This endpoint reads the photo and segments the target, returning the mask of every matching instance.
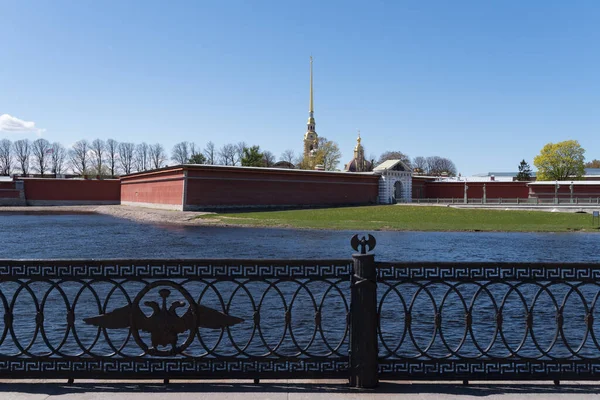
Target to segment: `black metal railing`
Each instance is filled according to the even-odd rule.
[[[400,263],[376,262],[371,251],[376,245],[373,237],[352,240],[352,247],[361,253],[348,260],[146,260],[0,261],[0,378],[156,378],[160,379],[181,378],[347,378],[355,387],[374,387],[381,379],[450,380],[598,379],[600,375],[600,305],[600,264]]]
[[[308,261],[188,260],[124,260],[117,261],[0,261],[0,299],[3,315],[0,326],[0,377],[23,378],[190,378],[271,378],[348,377],[347,349],[348,341],[347,318],[349,307],[348,293],[351,260]]]
[[[564,205],[596,206],[600,204],[600,197],[596,194],[579,193],[573,196],[565,195],[554,196],[546,194],[542,196],[532,197],[489,197],[485,198],[481,197],[470,197],[465,201],[465,197],[429,198],[412,198],[412,203],[421,204],[457,204],[488,205],[492,206],[497,205],[523,205],[521,206],[534,205],[548,206],[557,204]]]
[[[600,311],[597,304],[600,293],[600,266],[579,264],[552,264],[432,263],[404,264],[380,263],[378,267],[379,303],[379,371],[381,377],[397,379],[463,379],[507,380],[542,379],[560,380],[573,379],[598,379],[600,371],[600,347],[598,343],[599,323],[596,317]]]

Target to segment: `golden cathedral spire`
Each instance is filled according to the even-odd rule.
[[[313,117],[314,110],[313,103],[313,60],[311,55],[310,60],[310,94],[309,109],[309,113],[310,117]]]
[[[372,166],[369,161],[365,160],[364,153],[364,149],[361,143],[361,139],[360,130],[358,130],[357,139],[356,138],[357,143],[354,149],[354,156],[352,160],[344,167],[345,171],[350,172],[361,172],[370,171]]]
[[[357,169],[360,172],[362,169],[364,162],[364,150],[362,144],[361,146],[361,141],[360,130],[358,130],[357,143],[354,150],[354,159],[358,161]]]
[[[309,112],[309,116],[307,124],[307,131],[304,136],[304,158],[307,159],[314,154],[318,147],[318,136],[315,130],[314,110],[313,95],[313,59],[311,55],[310,60],[310,89]]]
[[[308,131],[314,131],[315,127],[314,114],[313,91],[313,59],[311,55],[310,60],[310,91],[309,110],[308,127]]]

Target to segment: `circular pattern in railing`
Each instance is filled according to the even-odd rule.
[[[85,359],[204,358],[233,358],[322,359],[347,357],[348,330],[347,325],[349,280],[340,278],[200,279],[46,279],[38,277],[34,279],[14,279],[0,282],[0,358],[31,358],[70,359],[77,357]]]
[[[462,280],[384,280],[378,282],[379,354],[381,360],[401,359],[406,360],[511,360],[515,361],[540,360],[597,360],[600,355],[598,339],[600,332],[598,299],[600,295],[600,284],[593,282],[578,282],[534,280],[519,281],[503,280],[466,281]]]

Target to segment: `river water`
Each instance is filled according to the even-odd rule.
[[[275,258],[321,259],[326,258],[350,258],[352,251],[349,242],[352,235],[371,233],[377,238],[376,258],[383,261],[501,261],[524,262],[597,262],[600,255],[600,234],[590,233],[414,232],[388,232],[323,231],[253,228],[235,228],[141,224],[104,215],[28,215],[0,214],[0,258],[9,259],[56,258]]]
[[[352,253],[349,242],[351,235],[371,233],[377,238],[376,257],[382,261],[496,261],[529,262],[598,262],[600,234],[588,233],[502,233],[310,231],[306,230],[205,227],[143,224],[99,214],[75,215],[3,214],[0,218],[0,259],[28,259],[191,258],[322,259],[333,258],[349,259]],[[323,307],[338,317],[324,319],[319,329],[315,321],[316,308],[307,292],[299,293],[289,326],[298,336],[294,339],[286,329],[283,297],[289,302],[297,287],[281,285],[282,297],[272,291],[265,299],[261,325],[270,327],[262,333],[265,339],[259,340],[252,321],[255,311],[250,304],[250,296],[258,303],[266,289],[262,287],[249,288],[246,294],[237,295],[228,312],[244,319],[244,323],[232,328],[232,338],[220,341],[220,331],[203,331],[203,340],[218,344],[218,350],[228,355],[237,334],[242,344],[252,335],[248,349],[258,354],[283,338],[283,347],[293,354],[298,348],[295,339],[304,347],[307,338],[314,337],[317,329],[334,344],[346,343],[344,293],[350,292],[347,282],[338,285],[343,292],[338,295],[324,297]],[[41,337],[34,334],[36,329],[34,295],[23,290],[20,295],[15,284],[0,284],[0,293],[9,299],[14,298],[15,338],[9,335],[0,344],[0,355],[18,354],[17,343],[35,342],[31,349],[42,354],[47,348]],[[74,356],[83,348],[68,331],[64,316],[68,308],[60,294],[47,283],[32,283],[32,293],[49,293],[45,312],[44,331],[55,348],[66,337],[63,349]],[[414,302],[415,306],[413,313],[414,343],[426,346],[435,335],[434,324],[435,309],[423,292]],[[405,315],[393,295],[381,313],[382,340],[395,344],[404,339]],[[98,307],[90,291],[85,289],[75,308],[77,330],[86,347],[99,331],[83,322],[83,318],[99,314]],[[507,333],[520,332],[508,343],[516,345],[525,334],[526,309],[514,292],[508,300],[505,313],[512,316],[504,329]],[[484,298],[477,307],[480,313],[472,317],[480,321],[473,332],[488,343],[494,338],[495,312],[492,302]],[[566,317],[565,339],[574,343],[580,341],[585,330],[583,307],[574,295],[570,300],[574,311]],[[451,314],[443,317],[450,331],[445,336],[446,340],[458,343],[464,330],[465,307],[447,308]],[[557,307],[545,292],[537,304],[536,327],[553,326]],[[116,343],[135,354],[139,349],[129,336],[129,329],[117,329],[108,333]],[[128,303],[122,293],[115,293],[104,306],[107,312]],[[80,283],[63,285],[70,303],[82,287]],[[329,351],[325,341],[317,340],[311,349],[323,355]],[[202,304],[223,310],[216,297],[207,295]],[[105,354],[114,351],[103,340],[93,350]],[[110,287],[99,284],[94,288],[104,300]],[[540,332],[545,343],[551,343],[554,329]],[[206,346],[196,342],[193,347],[200,355],[208,351]],[[523,288],[528,303],[538,290]],[[594,285],[583,295],[590,300],[598,290]],[[460,304],[456,291],[447,303]],[[436,287],[430,289],[438,302],[446,289],[436,296]],[[593,345],[585,354],[595,355],[599,349]],[[222,288],[221,294],[232,297],[232,289]],[[318,296],[327,289],[315,288],[313,294]],[[416,352],[415,345],[404,347],[410,353]],[[557,288],[557,295],[564,297],[565,289]],[[4,328],[4,320],[0,317],[0,337]],[[204,290],[199,286],[189,290],[198,293]],[[134,288],[130,295],[134,297],[141,287]],[[473,291],[465,290],[464,295],[473,297]],[[408,289],[404,301],[411,302]],[[438,335],[435,343],[441,344]]]

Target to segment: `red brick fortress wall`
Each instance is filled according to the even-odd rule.
[[[427,185],[432,182],[433,182],[435,178],[429,177],[412,177],[412,198],[415,199],[427,198]]]
[[[558,189],[555,182],[538,182],[535,184],[529,185],[530,197],[547,200],[556,198],[563,199],[571,199],[571,193],[570,184],[567,182],[560,182]],[[585,199],[595,201],[600,197],[600,182],[576,181],[573,186],[573,190],[572,199]]]
[[[162,208],[193,210],[211,209],[321,206],[372,204],[377,203],[379,175],[369,174],[262,168],[195,165],[185,165],[165,168],[153,171],[128,175],[121,178],[121,204],[141,205]]]
[[[17,186],[16,182],[12,181],[8,181],[4,182],[0,182],[0,206],[22,206],[26,205],[24,198],[24,194],[22,189],[22,185]]]
[[[467,195],[468,199],[481,199],[483,196],[483,185],[486,184],[486,199],[497,199],[502,198],[509,199],[517,199],[515,198],[525,199],[529,197],[529,189],[526,185],[530,182],[500,182],[490,181],[488,182],[467,182],[466,185],[468,186]],[[424,182],[425,198],[456,199],[464,199],[464,190],[465,182]]]
[[[20,197],[20,191],[15,189],[0,189],[0,199],[6,198],[9,199],[15,199]]]
[[[183,210],[184,178],[184,169],[180,167],[176,167],[152,171],[132,174],[121,178],[121,187],[120,192],[121,200],[121,204],[129,205],[143,205],[152,207],[179,210]]]
[[[38,178],[21,178],[24,185],[25,198],[28,205],[87,205],[120,204],[120,181],[116,179],[99,180]]]
[[[11,181],[9,182],[0,182],[0,199],[5,198],[11,199],[15,198],[19,198],[20,191],[15,187],[15,183]]]
[[[250,207],[280,207],[377,204],[379,176],[372,174],[276,169],[214,166],[190,166],[187,170],[186,198],[185,209],[194,209],[243,208]]]

